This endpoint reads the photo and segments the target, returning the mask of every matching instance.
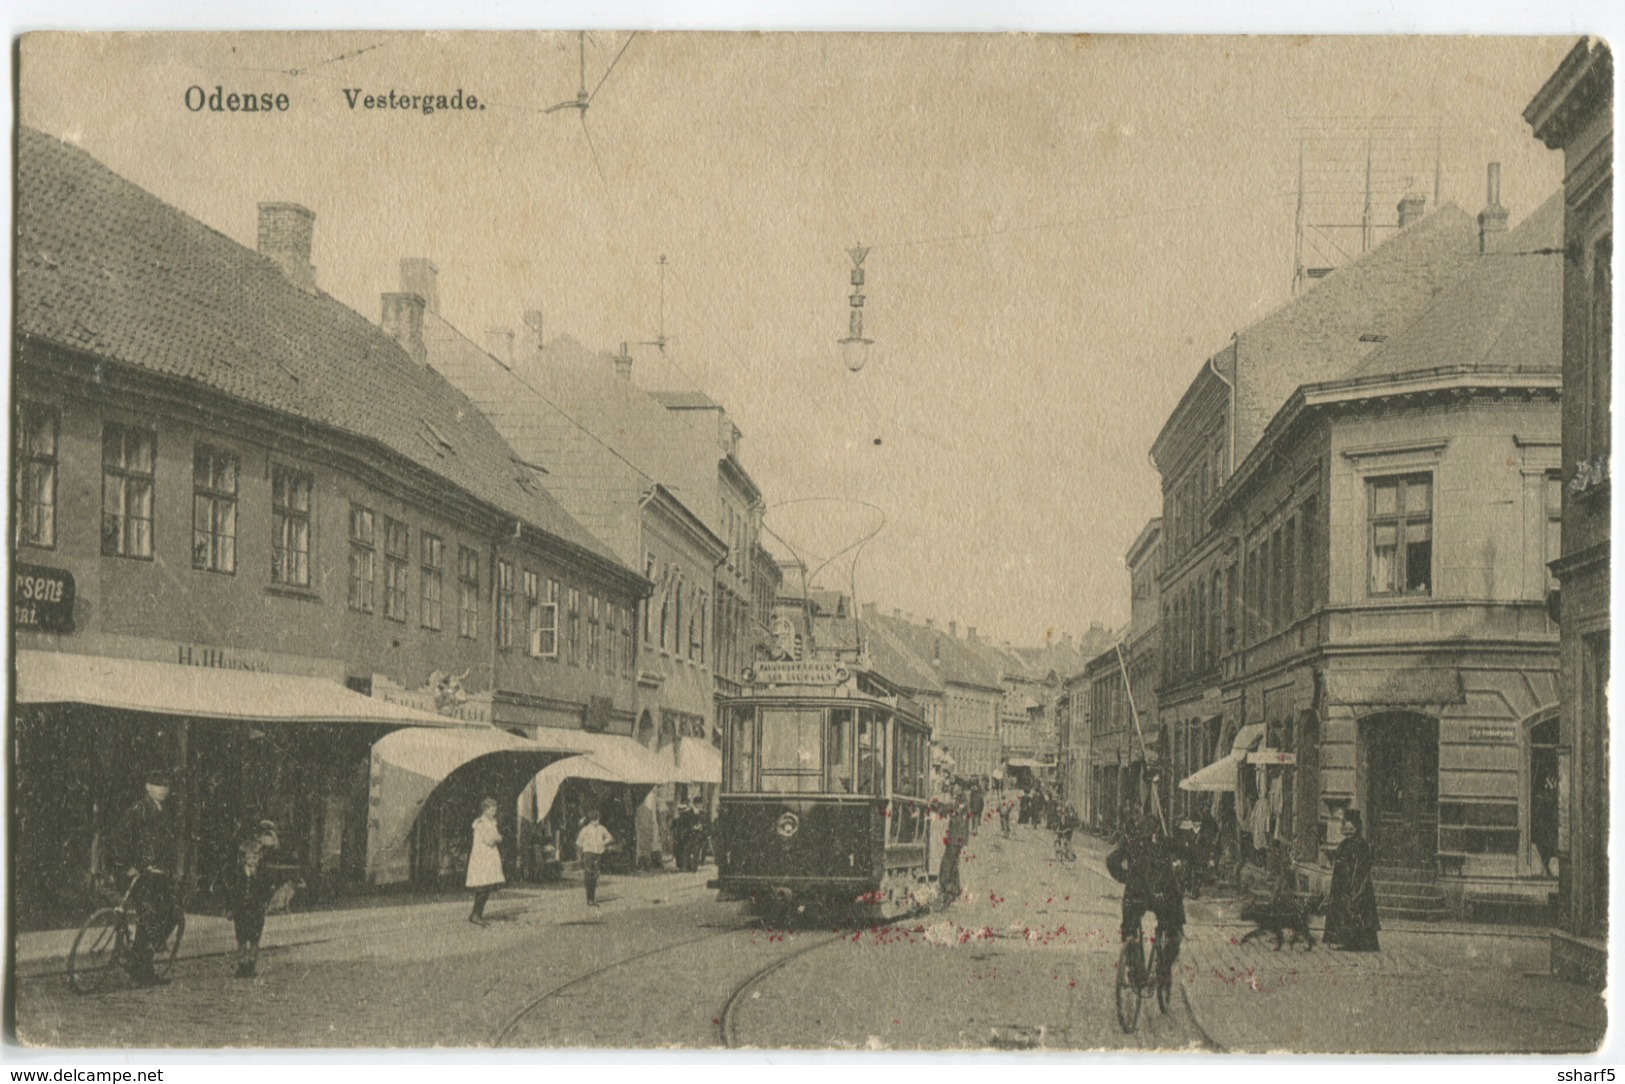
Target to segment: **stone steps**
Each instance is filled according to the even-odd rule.
[[[1438,886],[1436,869],[1425,867],[1377,866],[1373,872],[1379,914],[1384,917],[1428,921],[1437,921],[1448,917],[1448,906],[1444,893]]]

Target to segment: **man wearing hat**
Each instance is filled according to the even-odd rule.
[[[154,951],[165,942],[172,927],[176,901],[172,870],[177,850],[176,820],[168,802],[173,775],[167,770],[157,768],[146,775],[145,795],[126,810],[117,827],[115,853],[126,868],[126,875],[137,880],[133,901],[138,916],[130,976],[139,985],[153,985],[161,982],[153,970]]]

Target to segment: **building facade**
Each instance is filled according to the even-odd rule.
[[[1559,934],[1554,937],[1553,958],[1560,971],[1603,985],[1606,968],[1609,798],[1607,693],[1610,641],[1611,274],[1613,85],[1611,52],[1603,42],[1588,38],[1575,46],[1523,114],[1539,140],[1565,155],[1563,251],[1562,557],[1552,568],[1560,583],[1561,640],[1557,851],[1560,865]]]
[[[411,880],[433,883],[456,864],[482,792],[515,798],[524,778],[552,759],[632,731],[633,656],[592,668],[560,666],[547,635],[549,616],[520,586],[534,579],[569,585],[629,614],[647,585],[553,500],[467,399],[382,332],[317,289],[309,260],[314,215],[296,204],[262,204],[255,252],[171,208],[61,141],[24,129],[18,143],[18,285],[14,375],[14,571],[41,602],[14,614],[17,713],[14,742],[18,847],[13,857],[20,919],[30,922],[79,908],[106,861],[105,836],[152,767],[179,769],[174,800],[183,829],[175,867],[190,886],[206,886],[231,855],[241,823],[265,815],[281,823],[284,853],[318,895]],[[505,729],[529,720],[569,734],[561,743],[524,742]]]

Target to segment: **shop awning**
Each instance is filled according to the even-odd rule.
[[[656,755],[629,737],[616,737],[596,752],[566,758],[550,764],[534,777],[534,817],[539,821],[547,817],[563,781],[572,778],[588,779],[633,785],[652,785],[688,781],[677,778],[677,772],[670,760]],[[532,814],[527,800],[521,803],[528,817]]]
[[[335,681],[309,676],[279,674],[50,651],[22,650],[16,652],[16,699],[19,704],[85,704],[109,709],[223,720],[314,724],[359,723],[445,728],[468,728],[467,722],[410,708],[356,692]]]
[[[368,878],[372,884],[391,884],[406,880],[410,875],[411,832],[416,819],[431,795],[455,770],[482,757],[496,755],[524,758],[539,769],[560,755],[538,744],[491,726],[466,727],[460,730],[405,729],[387,735],[372,745],[371,808],[367,854]]]
[[[720,784],[722,776],[722,765],[720,752],[704,738],[686,737],[679,739],[675,746],[671,747],[675,753],[672,769],[674,781],[692,784]]]
[[[1246,758],[1248,751],[1263,737],[1265,727],[1261,724],[1243,726],[1237,733],[1228,754],[1182,780],[1179,785],[1180,789],[1187,791],[1208,792],[1234,791],[1237,787],[1236,771],[1238,764]]]

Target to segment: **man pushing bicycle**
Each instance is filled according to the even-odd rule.
[[[115,837],[115,858],[126,867],[126,875],[135,881],[133,904],[138,915],[129,974],[136,985],[157,985],[164,981],[156,973],[152,962],[157,947],[164,942],[173,927],[176,908],[175,884],[171,872],[177,854],[177,833],[173,811],[169,807],[171,774],[157,769],[146,776],[145,794],[122,815]]]

